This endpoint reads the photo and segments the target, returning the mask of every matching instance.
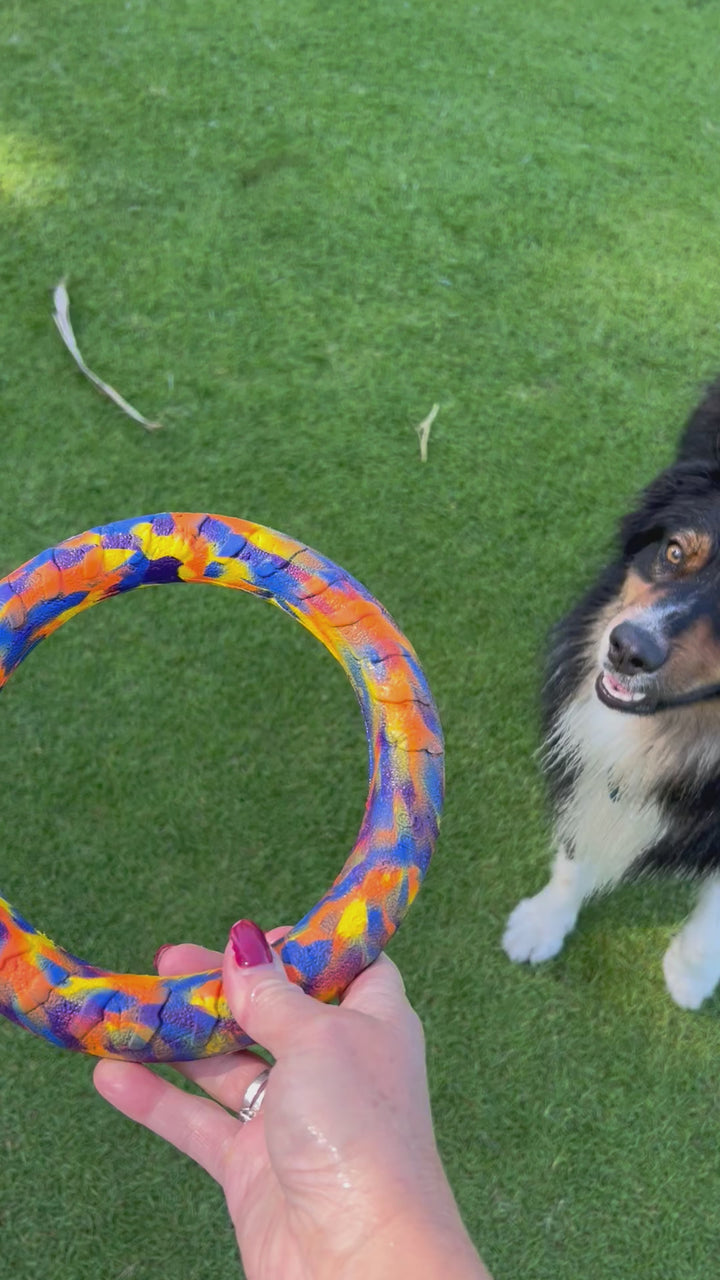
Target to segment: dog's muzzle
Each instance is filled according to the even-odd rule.
[[[608,639],[607,656],[595,685],[598,698],[612,709],[636,715],[651,715],[658,711],[690,705],[714,699],[720,696],[720,683],[703,686],[684,693],[664,693],[657,674],[666,663],[670,654],[670,642],[667,637],[632,620],[625,620],[613,628]]]

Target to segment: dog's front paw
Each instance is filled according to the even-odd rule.
[[[577,913],[553,900],[553,896],[546,888],[533,897],[521,901],[509,916],[502,942],[503,950],[512,961],[538,963],[550,959],[560,951],[566,936],[574,925]]]
[[[720,956],[716,950],[708,951],[683,930],[672,941],[663,958],[663,969],[667,988],[672,998],[680,1007],[691,1010],[697,1010],[704,1000],[712,994],[720,978]]]

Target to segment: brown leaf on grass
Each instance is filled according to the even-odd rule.
[[[53,296],[55,308],[53,319],[65,345],[81,371],[100,393],[108,397],[125,413],[148,430],[154,430],[161,427],[160,423],[150,421],[143,416],[112,387],[97,376],[85,363],[76,341],[69,315],[69,297],[64,279],[55,288]]]

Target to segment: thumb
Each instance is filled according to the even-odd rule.
[[[254,1042],[270,1051],[275,1058],[283,1056],[316,1021],[330,1014],[329,1007],[322,1005],[289,980],[282,962],[270,946],[262,930],[253,921],[241,920],[232,926],[223,959],[223,986],[225,998],[236,1021]]]

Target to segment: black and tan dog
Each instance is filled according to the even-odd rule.
[[[583,900],[625,878],[647,873],[675,873],[702,881],[696,908],[665,954],[663,964],[669,994],[683,1007],[696,1009],[720,981],[720,381],[716,382],[692,416],[681,439],[676,462],[648,487],[637,509],[623,521],[617,555],[585,597],[553,632],[544,693],[546,769],[555,817],[555,855],[549,882],[536,896],[521,901],[509,918],[502,943],[510,959],[537,963],[556,954],[574,925]]]

